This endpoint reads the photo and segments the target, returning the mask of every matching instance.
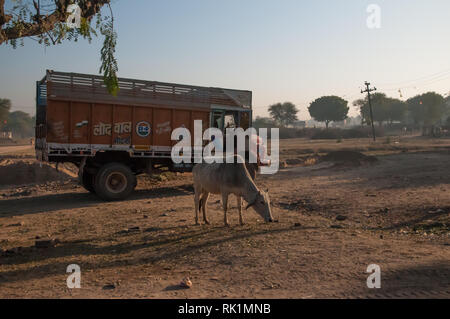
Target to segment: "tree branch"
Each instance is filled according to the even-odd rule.
[[[9,40],[39,35],[52,30],[58,23],[65,22],[68,16],[67,9],[69,1],[61,0],[54,0],[57,8],[53,13],[44,17],[37,22],[32,23],[23,21],[18,21],[18,24],[2,29],[2,26],[12,18],[4,14],[4,0],[0,0],[0,44]],[[110,0],[91,0],[81,3],[81,15],[88,20],[94,16],[95,14],[99,12],[102,6],[110,2]]]
[[[10,22],[8,21],[13,17],[10,15],[6,15],[5,13],[4,6],[5,0],[0,0],[0,27],[6,23]]]

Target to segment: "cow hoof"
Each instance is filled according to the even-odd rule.
[[[206,225],[210,225],[210,224],[209,220],[206,220],[204,221]]]

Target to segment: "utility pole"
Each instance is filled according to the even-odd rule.
[[[367,90],[361,90],[361,94],[366,93],[368,94],[368,100],[370,112],[370,116],[371,124],[372,128],[373,140],[376,141],[375,127],[374,126],[373,113],[371,101],[371,97],[370,93],[377,90],[375,87],[371,89],[370,87],[370,83],[366,81],[365,83],[366,89]]]

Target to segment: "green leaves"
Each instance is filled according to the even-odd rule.
[[[33,128],[35,123],[34,119],[28,114],[24,112],[20,111],[16,111],[8,114],[7,124],[4,127],[5,130],[13,132],[13,136],[17,137],[22,138],[33,136],[34,130]]]
[[[373,110],[374,122],[378,122],[380,126],[385,122],[391,123],[396,121],[408,123],[411,119],[415,124],[426,125],[432,125],[440,121],[445,115],[445,104],[444,99],[441,95],[434,92],[430,92],[412,97],[405,102],[398,99],[388,97],[383,93],[379,92],[371,95],[372,105]],[[367,96],[365,99],[361,99],[354,102],[353,105],[359,107],[360,111],[365,123],[370,124],[370,117]]]
[[[298,120],[297,115],[298,111],[296,107],[293,103],[287,102],[283,103],[278,103],[270,106],[269,108],[269,112],[274,121],[280,125],[285,127],[293,123]]]
[[[117,61],[114,56],[117,39],[117,35],[113,27],[113,21],[111,17],[111,20],[104,24],[100,29],[101,32],[104,38],[103,46],[101,50],[101,61],[102,63],[99,72],[103,74],[104,81],[108,91],[112,95],[116,96],[119,90],[117,75],[118,68]]]
[[[373,116],[374,122],[378,122],[380,126],[385,122],[400,121],[403,119],[404,114],[406,111],[406,107],[402,101],[400,100],[387,97],[385,93],[379,92],[371,94],[371,99],[373,112]],[[370,124],[370,112],[369,105],[367,97],[359,103],[361,114],[364,119],[365,123]]]
[[[0,128],[4,125],[4,121],[7,120],[8,116],[11,106],[11,101],[8,99],[6,99],[0,98]]]
[[[416,124],[428,125],[432,125],[439,121],[443,117],[445,113],[445,107],[444,100],[443,96],[437,93],[433,92],[429,92],[424,94],[416,96],[407,100],[408,108],[410,112],[412,118]]]
[[[342,121],[347,118],[348,113],[349,109],[347,101],[337,96],[324,96],[313,101],[310,105],[308,109],[311,116],[313,118],[317,121],[326,123],[327,129],[329,123],[333,121],[337,122]]]
[[[97,35],[96,29],[99,30],[104,37],[103,46],[101,50],[101,64],[100,71],[103,75],[105,84],[109,93],[117,95],[119,89],[117,75],[118,68],[115,56],[115,50],[117,39],[117,35],[114,30],[112,9],[111,9],[109,0],[80,0],[76,1],[70,0],[41,0],[39,5],[35,1],[13,0],[14,5],[10,10],[8,17],[13,17],[4,24],[0,26],[3,32],[0,35],[0,44],[4,42],[9,43],[13,48],[17,48],[18,45],[23,46],[23,38],[30,38],[45,46],[61,44],[64,40],[76,42],[80,39],[87,39],[90,43],[93,37]],[[75,3],[80,7],[81,11],[80,28],[67,26],[66,20],[69,16],[67,10],[69,5]],[[103,16],[100,10],[106,4],[111,13],[110,16]],[[97,17],[92,28],[91,22],[94,17]]]

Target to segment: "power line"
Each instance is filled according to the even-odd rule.
[[[431,78],[427,80],[420,84],[416,84],[408,86],[404,86],[393,88],[386,88],[382,90],[386,91],[392,91],[400,89],[416,89],[419,87],[429,86],[430,85],[435,83],[440,82],[449,78],[450,77],[450,73],[448,74],[443,74],[434,78]]]
[[[422,87],[427,87],[436,83],[444,81],[450,78],[450,68],[442,71],[438,72],[425,76],[420,77],[415,79],[403,81],[398,82],[386,83],[380,85],[381,87],[380,91],[388,92],[392,92],[394,91],[399,92],[401,97],[403,96],[402,90],[411,89],[418,90]],[[340,96],[350,101],[357,99],[359,95],[349,95],[345,94]],[[269,106],[255,106],[251,108],[254,110],[268,109]],[[308,106],[310,102],[304,101],[300,103],[296,103],[297,106]]]
[[[431,81],[421,85],[422,86],[427,86],[431,85],[435,83],[441,82],[449,78],[450,78],[450,74],[447,75],[442,77],[440,77],[435,79]]]
[[[430,80],[437,77],[444,76],[448,74],[450,74],[450,69],[446,69],[446,70],[441,71],[430,75],[410,80],[401,81],[397,82],[385,83],[381,83],[380,86],[393,87],[397,87],[405,85],[407,86],[411,86],[413,82],[419,82],[423,80],[425,81]]]
[[[425,81],[421,84],[417,84],[409,86],[406,86],[394,88],[381,88],[380,91],[386,92],[390,92],[395,91],[399,92],[401,98],[402,98],[405,90],[412,90],[419,91],[419,89],[422,89],[430,86],[436,83],[444,81],[450,78],[450,73],[448,74],[443,74],[434,78],[431,78]]]

